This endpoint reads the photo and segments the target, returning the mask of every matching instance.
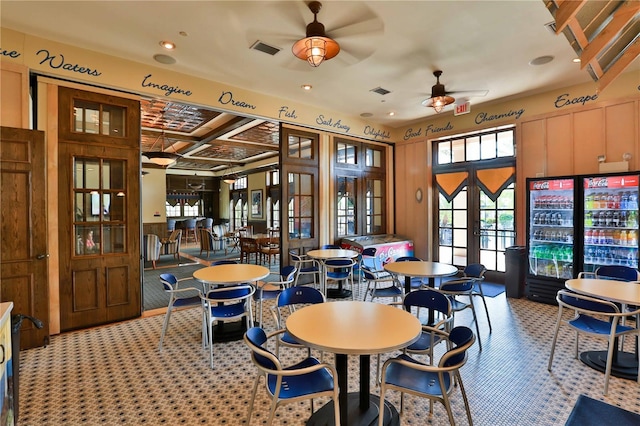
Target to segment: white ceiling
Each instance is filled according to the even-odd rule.
[[[317,19],[325,25],[327,34],[340,43],[342,50],[337,57],[314,68],[291,54],[291,45],[305,34],[305,26],[314,19],[304,1],[2,1],[0,5],[1,26],[22,32],[262,93],[339,112],[349,116],[371,113],[374,122],[398,128],[435,113],[421,105],[435,83],[434,70],[443,69],[441,80],[449,91],[488,90],[488,96],[469,98],[473,105],[591,81],[590,75],[571,60],[577,55],[563,35],[554,35],[544,25],[554,20],[542,0],[499,1],[325,1]],[[250,48],[257,40],[283,49],[273,57]],[[169,54],[177,60],[174,65],[161,65],[152,58],[157,54]],[[554,61],[542,66],[528,65],[533,58],[552,55]],[[158,44],[162,40],[172,40],[178,45],[175,51],[167,52]],[[370,91],[378,86],[392,92],[383,96]],[[313,91],[303,92],[301,84],[312,84]],[[637,57],[630,69],[640,69]]]

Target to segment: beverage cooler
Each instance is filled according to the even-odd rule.
[[[615,175],[582,176],[582,194],[584,209],[583,219],[582,260],[582,271],[593,272],[600,266],[607,265],[622,265],[638,269],[638,208],[639,174],[621,174]]]
[[[526,296],[533,300],[546,303],[555,303],[555,296],[558,290],[564,287],[564,281],[573,277],[577,274],[575,258],[577,259],[575,239],[576,205],[575,201],[577,188],[575,177],[564,178],[545,178],[527,179],[527,250],[528,266],[525,280]]]

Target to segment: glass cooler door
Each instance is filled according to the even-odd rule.
[[[575,187],[573,179],[542,179],[540,180],[530,180],[528,190],[528,226],[529,232],[528,239],[529,275],[559,279],[573,278],[574,242],[574,205]]]

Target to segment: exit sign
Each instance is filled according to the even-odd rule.
[[[466,102],[462,104],[455,104],[454,112],[454,116],[466,114],[471,112],[471,105],[469,101]]]

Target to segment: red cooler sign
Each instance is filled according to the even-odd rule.
[[[584,178],[584,188],[586,189],[609,188],[613,189],[618,188],[622,188],[637,187],[640,179],[638,175],[633,176],[612,176],[600,177]]]
[[[549,190],[553,191],[556,190],[572,190],[574,181],[571,179],[561,179],[557,180],[550,180],[530,181],[530,191]]]

